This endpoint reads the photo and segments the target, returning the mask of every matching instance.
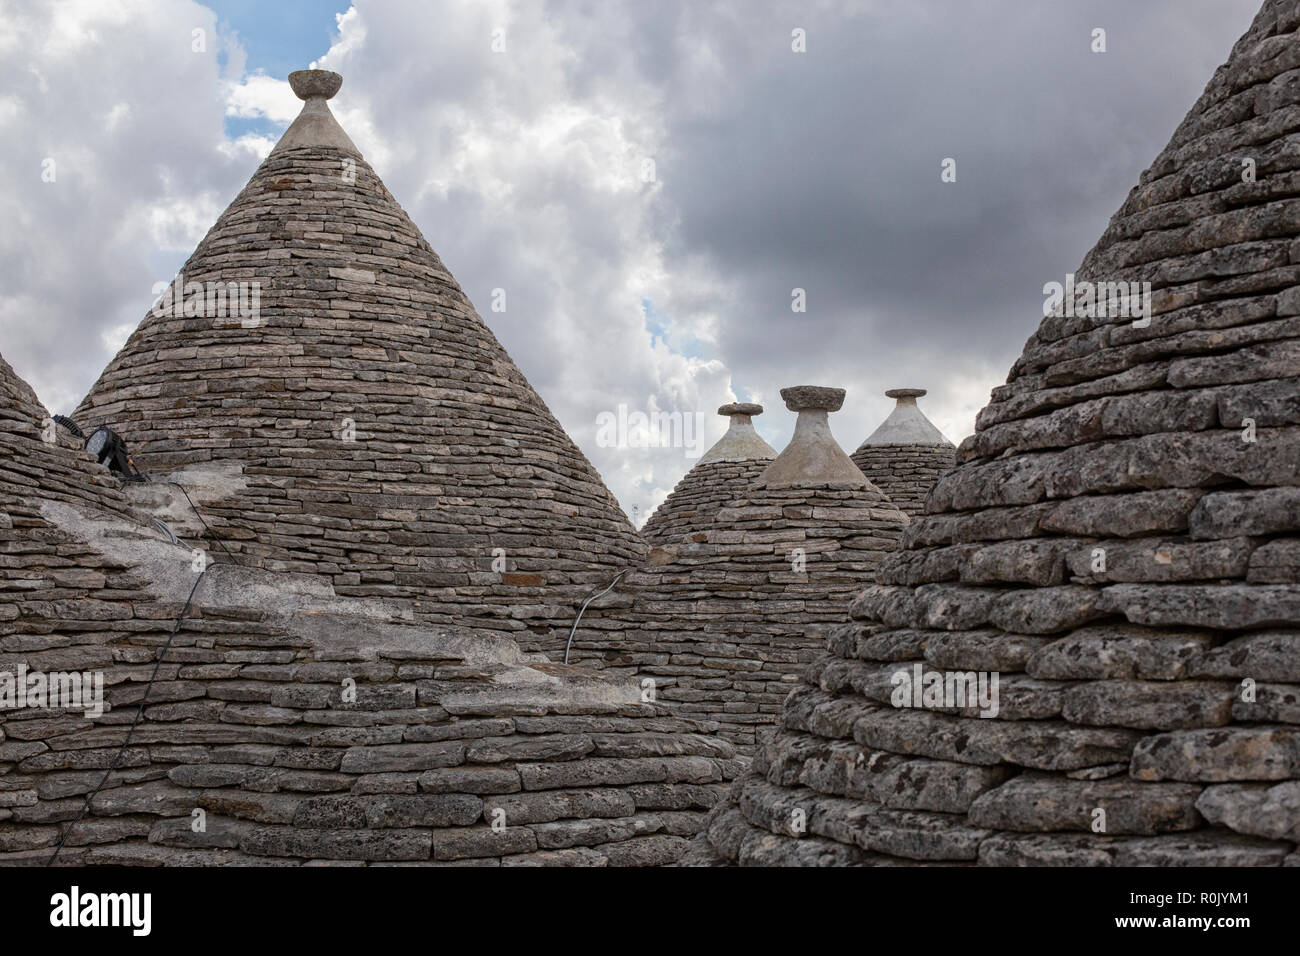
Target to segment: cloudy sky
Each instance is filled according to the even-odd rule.
[[[644,519],[692,463],[688,449],[601,447],[596,426],[602,411],[706,412],[706,447],[725,427],[713,409],[731,399],[765,403],[757,428],[779,450],[794,424],[777,391],[795,383],[845,386],[849,398],[831,426],[850,451],[888,414],[887,387],[927,387],[922,407],[954,442],[961,439],[1042,316],[1042,286],[1072,271],[1254,15],[1258,0],[801,0],[355,0],[191,2],[187,0],[0,1],[0,350],[53,411],[70,411],[151,304],[153,284],[169,280],[298,111],[284,75],[308,64],[341,72],[345,86],[331,104],[341,123],[449,267],[514,358],[629,511]],[[507,311],[490,311],[494,288],[507,290]],[[956,182],[941,182],[941,163],[956,160]],[[792,312],[792,290],[804,289],[806,312]],[[1092,52],[1094,29],[1105,29],[1105,53]]]

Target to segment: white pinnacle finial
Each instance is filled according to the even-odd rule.
[[[776,452],[757,432],[752,423],[752,417],[762,413],[764,407],[755,403],[729,403],[718,408],[718,414],[729,418],[729,428],[722,438],[701,457],[701,463],[724,460],[760,460],[776,458]]]
[[[952,446],[947,439],[919,409],[916,399],[926,394],[926,390],[917,388],[899,388],[886,391],[885,396],[896,399],[896,406],[882,424],[864,441],[863,446],[888,444],[935,445]]]

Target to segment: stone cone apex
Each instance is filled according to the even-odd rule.
[[[780,390],[788,409],[798,412],[794,433],[789,444],[760,476],[759,483],[761,487],[778,488],[799,485],[843,485],[847,487],[865,487],[869,484],[860,470],[838,444],[831,433],[827,415],[842,408],[845,389],[814,386],[796,386]]]
[[[334,117],[327,103],[341,88],[343,78],[337,73],[321,70],[303,70],[289,74],[289,82],[295,94],[305,102],[301,113],[284,133],[274,149],[281,150],[303,147],[326,147],[362,155]]]
[[[671,493],[647,520],[641,534],[652,543],[661,543],[683,532],[696,532],[710,524],[720,505],[734,497],[755,480],[769,461],[776,457],[776,452],[755,430],[751,419],[763,412],[763,406],[755,403],[728,403],[718,408],[718,414],[729,418],[729,429],[700,459],[677,484]]]
[[[645,547],[599,476],[492,334],[430,245],[331,116],[326,101],[342,81],[327,71],[302,71],[291,78],[304,110],[194,251],[176,281],[148,313],[85,398],[76,417],[85,425],[109,424],[126,440],[139,467],[155,474],[183,469],[227,493],[199,502],[216,534],[243,557],[270,569],[324,573],[342,594],[410,600],[419,619],[439,624],[475,620],[493,628],[541,633],[550,618],[570,620],[579,595],[642,557]],[[494,609],[518,604],[523,594],[530,621]]]
[[[701,457],[700,463],[722,460],[774,459],[777,453],[757,432],[752,423],[752,417],[763,413],[763,406],[755,403],[729,403],[718,408],[718,414],[729,418],[728,431]]]
[[[618,600],[597,608],[576,635],[572,661],[621,671],[636,684],[652,679],[660,702],[669,703],[680,714],[716,723],[718,735],[749,757],[777,720],[782,702],[805,668],[823,653],[828,630],[840,623],[845,607],[882,561],[900,545],[908,519],[855,470],[852,482],[796,482],[777,488],[759,486],[758,476],[773,463],[771,449],[763,443],[756,458],[737,457],[737,448],[693,467],[646,525],[643,533],[651,547],[646,566],[633,571],[620,581]],[[739,434],[746,437],[740,452],[755,451],[748,419],[762,409],[754,404],[729,404],[718,411],[731,417],[732,428],[715,450]],[[843,402],[842,389],[786,390],[787,401],[821,414]]]
[[[1290,253],[1300,239],[1300,182],[1292,168],[1300,5],[1269,0],[1084,260],[1075,281],[1152,282],[1151,322],[1116,316],[1053,315],[1042,322],[930,496],[930,513],[912,520],[902,550],[888,557],[850,608],[850,618],[784,705],[781,728],[755,757],[754,770],[709,825],[708,851],[741,864],[866,864],[914,861],[1002,865],[1231,866],[1296,865],[1300,810],[1300,313],[1300,272]],[[999,679],[997,699],[926,698],[926,687],[968,670]],[[787,835],[791,810],[802,807],[810,828],[800,840]],[[1255,159],[1256,181],[1242,181],[1243,157]]]
[[[940,445],[952,448],[952,444],[924,414],[917,405],[917,398],[927,394],[926,389],[912,388],[886,390],[885,395],[896,400],[896,405],[890,414],[864,442],[862,446],[895,444],[904,445]]]
[[[896,405],[890,414],[850,457],[874,485],[880,488],[894,504],[910,516],[924,512],[927,496],[941,475],[955,464],[955,448],[917,406],[917,399],[926,394],[926,389],[900,388],[886,391],[886,396],[896,399]]]

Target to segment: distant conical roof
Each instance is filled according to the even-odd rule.
[[[331,115],[327,102],[342,81],[327,71],[302,71],[290,79],[305,102],[302,113],[194,251],[174,286],[164,293],[93,387],[78,412],[86,422],[112,424],[145,470],[204,469],[225,475],[226,497],[206,502],[214,529],[239,552],[266,567],[327,573],[341,593],[411,599],[424,620],[496,619],[491,626],[519,629],[554,615],[571,620],[575,588],[583,593],[644,554],[644,546],[599,476],[488,329],[442,262]]]
[[[827,630],[841,620],[851,599],[885,556],[898,548],[907,520],[855,467],[835,442],[826,417],[844,401],[844,389],[802,386],[781,391],[789,407],[800,415],[791,444],[778,457],[704,462],[691,471],[719,477],[689,509],[680,494],[651,542],[648,566],[625,575],[607,604],[595,605],[573,640],[572,661],[629,673],[684,715],[718,723],[719,734],[748,756],[775,722],[785,699],[806,666],[824,651]],[[722,414],[753,415],[758,406],[723,406]],[[761,476],[781,462],[780,481],[764,483]],[[711,471],[727,464],[745,469],[735,472]]]
[[[678,535],[701,530],[709,524],[718,508],[748,487],[776,455],[775,451],[754,429],[751,418],[763,412],[763,407],[755,403],[729,403],[718,408],[718,414],[729,418],[728,430],[700,459],[678,483],[670,494],[645,523],[641,533],[652,544],[662,543]]]
[[[1297,794],[1300,790],[1300,548],[1300,273],[1293,253],[1300,235],[1300,184],[1293,172],[1300,8],[1293,0],[1269,0],[1083,263],[1074,282],[1151,282],[1152,316],[1069,309],[1043,320],[929,500],[935,513],[919,517],[852,608],[852,616],[786,703],[779,734],[759,753],[733,804],[712,818],[712,851],[743,863],[885,863],[899,859],[1009,865],[1276,865],[1297,862]],[[956,694],[958,674],[984,680],[985,700]],[[790,831],[796,807],[808,824],[802,838]]]
[[[923,513],[926,498],[940,476],[952,467],[955,461],[955,448],[918,407],[917,399],[927,393],[925,389],[901,388],[886,391],[886,395],[897,401],[890,414],[850,457],[868,478],[887,495],[894,504],[910,516]]]

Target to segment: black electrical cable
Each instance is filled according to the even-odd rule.
[[[175,636],[183,623],[197,589],[208,569],[206,566],[196,580],[181,612],[156,660],[154,669],[146,685],[136,712],[123,743],[100,782],[88,795],[78,815],[66,829],[47,865],[52,866],[56,861],[69,836],[88,810],[92,801],[107,781],[121,759],[142,716],[149,692],[155,681],[163,660]]]
[[[88,795],[79,813],[65,830],[54,852],[46,865],[50,867],[54,864],[72,832],[88,810],[94,798],[104,786],[124,755],[141,718],[150,691],[155,682],[162,663],[174,639],[184,622],[198,588],[211,565],[206,564],[199,574],[175,623],[155,662],[155,666],[147,683],[127,734],[113,760],[98,784]],[[161,481],[155,483],[173,485],[180,489],[196,515],[210,536],[216,537],[183,486],[174,481]],[[152,482],[146,474],[125,478],[129,481]],[[234,556],[220,540],[216,539],[217,543],[234,562]]]
[[[84,441],[87,437],[79,426],[71,419],[66,416],[56,414],[51,416],[51,420],[66,429],[76,437]]]
[[[171,481],[156,481],[143,474],[140,480],[148,482],[175,486],[181,490],[195,515],[200,521],[211,539],[215,541],[233,562],[239,564],[234,555],[216,535],[190,497],[184,486],[177,482]]]

